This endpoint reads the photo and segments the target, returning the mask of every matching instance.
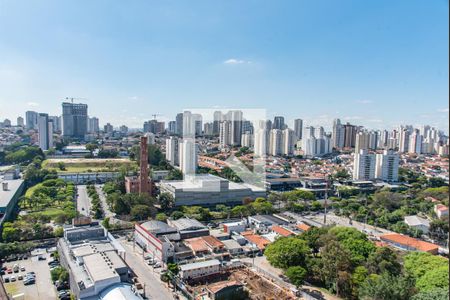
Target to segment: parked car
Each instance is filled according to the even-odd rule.
[[[13,272],[12,268],[8,268],[7,271],[8,274],[14,273]]]
[[[16,276],[14,275],[13,274],[10,278],[11,282],[15,282],[16,280]]]
[[[37,274],[33,271],[31,271],[27,273],[27,275],[31,275],[35,276]]]
[[[153,267],[154,268],[161,268],[162,267],[161,263],[158,262],[154,264]]]
[[[13,269],[14,273],[18,273],[20,269],[19,270],[19,265],[17,264],[16,263],[13,267]]]
[[[9,283],[10,282],[10,278],[8,277],[4,277],[4,281],[5,283]]]
[[[24,285],[36,284],[35,283],[35,278],[28,278],[28,277],[23,281]]]
[[[18,276],[18,280],[23,280],[23,275],[21,274],[19,275]]]
[[[22,272],[26,270],[24,266],[21,266],[20,268],[20,272],[21,270]]]

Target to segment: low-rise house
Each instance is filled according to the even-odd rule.
[[[439,246],[434,244],[417,239],[404,235],[396,233],[392,233],[390,234],[385,234],[380,236],[380,240],[387,243],[392,246],[399,249],[409,251],[417,251],[426,252],[434,254],[438,254]]]
[[[416,229],[420,230],[425,234],[427,234],[429,230],[430,226],[430,222],[426,219],[420,217],[416,215],[411,215],[413,216],[405,216],[404,218],[404,222],[409,226]]]
[[[179,273],[179,277],[183,280],[188,280],[197,279],[219,273],[221,269],[221,265],[220,261],[216,259],[204,261],[199,262],[191,263],[179,266],[180,270]]]
[[[232,239],[228,239],[228,240],[221,241],[224,245],[227,251],[232,255],[240,255],[244,253],[244,251],[241,245],[236,241]]]
[[[434,211],[437,217],[440,219],[444,218],[446,215],[448,218],[449,212],[448,207],[442,204],[436,204],[434,207]]]
[[[308,231],[308,230],[312,227],[304,223],[300,223],[296,225],[296,228],[300,230],[299,231],[303,233],[304,232]]]
[[[256,247],[257,248],[261,251],[264,251],[266,246],[271,243],[270,242],[270,241],[257,234],[252,233],[254,232],[248,231],[246,232],[242,232],[241,234],[248,242],[252,247]]]
[[[295,235],[295,233],[288,229],[277,225],[275,225],[271,227],[271,230],[277,234],[279,236],[287,237]]]
[[[223,228],[224,232],[228,233],[235,232],[239,233],[242,232],[246,230],[246,225],[245,221],[241,221],[243,220],[236,222],[223,223]]]

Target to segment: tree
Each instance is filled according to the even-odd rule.
[[[356,267],[352,275],[352,283],[354,290],[358,291],[357,290],[365,281],[368,275],[369,274],[367,269],[363,266],[360,266]]]
[[[159,195],[158,200],[161,207],[161,209],[165,211],[170,209],[174,207],[175,202],[173,197],[172,194],[165,192],[164,192]]]
[[[166,214],[162,213],[158,213],[155,218],[158,221],[165,222],[167,219],[168,218]]]
[[[449,289],[447,288],[436,288],[426,291],[420,292],[412,297],[411,300],[431,300],[429,299],[438,300],[448,300],[449,298]]]
[[[247,207],[242,205],[240,205],[233,207],[231,210],[231,214],[236,217],[237,216],[241,218],[248,215],[249,212]]]
[[[145,220],[154,215],[155,211],[155,209],[147,205],[146,205],[139,204],[132,207],[130,214],[133,220]]]
[[[401,265],[397,256],[395,252],[389,248],[385,247],[380,247],[370,254],[367,261],[367,266],[370,273],[382,274],[382,273],[386,272],[391,275],[396,276],[400,275],[401,271]]]
[[[59,226],[55,228],[53,234],[54,232],[54,236],[57,237],[62,237],[64,233],[63,227]]]
[[[350,251],[344,247],[337,241],[330,237],[330,238],[320,250],[323,265],[320,271],[322,279],[327,287],[330,288],[334,287],[336,289],[336,293],[340,295],[339,287],[349,285],[349,283],[345,283],[345,284],[341,281],[339,281],[339,275],[344,274],[350,273],[351,267],[351,263],[350,259],[351,255]],[[348,278],[349,282],[352,278]]]
[[[310,252],[310,249],[305,241],[295,237],[281,237],[272,243],[268,245],[265,251],[265,255],[267,259],[273,266],[281,268],[286,269],[292,266],[305,266],[306,255]]]
[[[383,273],[382,275],[369,276],[369,277],[361,286],[359,290],[359,295],[360,299],[369,300],[409,300],[414,293],[414,281],[411,277],[405,276],[392,276],[387,273]]]
[[[351,254],[350,258],[353,264],[357,265],[362,262],[375,250],[375,246],[368,240],[366,235],[360,232],[354,228],[337,226],[330,229],[328,233],[335,236],[342,246],[349,250]]]
[[[321,240],[320,242],[320,237],[328,232],[329,228],[330,227],[320,227],[322,228],[316,227],[311,227],[310,229],[305,232],[304,232],[298,237],[306,241],[308,245],[312,250],[314,254],[318,253],[320,248],[322,245]]]
[[[102,222],[102,226],[106,229],[109,230],[111,227],[110,221],[110,217],[106,217]]]
[[[171,218],[175,220],[179,219],[183,217],[184,217],[184,216],[183,212],[179,211],[175,211],[171,214]]]
[[[439,266],[438,268],[435,268],[428,271],[422,276],[416,280],[416,287],[421,291],[427,291],[432,290],[436,288],[449,288],[449,278],[448,261],[447,264]]]
[[[168,266],[168,271],[170,271],[173,275],[177,275],[179,271],[179,266],[175,263],[169,263]]]
[[[289,267],[285,272],[285,275],[289,278],[290,282],[296,286],[297,288],[301,286],[303,283],[306,276],[307,271],[302,267],[298,266],[291,266],[293,267]]]
[[[20,231],[17,229],[11,226],[7,226],[6,224],[8,223],[5,223],[3,227],[2,236],[2,240],[8,242],[16,241],[20,240]]]

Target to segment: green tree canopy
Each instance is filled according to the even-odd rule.
[[[266,247],[265,254],[266,258],[273,266],[281,268],[286,269],[292,266],[305,266],[306,255],[310,252],[310,249],[305,241],[295,237],[281,237]]]

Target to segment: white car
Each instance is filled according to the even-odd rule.
[[[157,262],[158,263],[155,263],[153,267],[156,268],[161,268],[162,267],[161,263]]]
[[[16,276],[14,275],[13,275],[10,277],[10,281],[13,282],[17,281],[16,280]]]

